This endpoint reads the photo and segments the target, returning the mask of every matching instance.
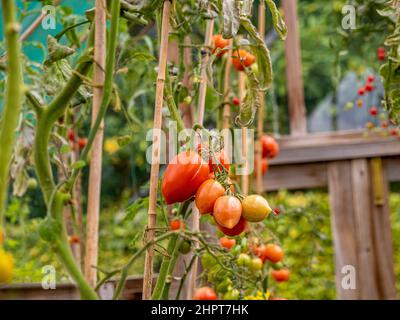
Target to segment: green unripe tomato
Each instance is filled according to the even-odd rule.
[[[32,190],[37,188],[38,184],[36,179],[32,178],[30,178],[27,183],[27,185],[28,189]]]
[[[230,290],[224,294],[223,299],[226,300],[238,300],[240,295],[240,293],[238,289],[233,289],[231,290]]]
[[[241,253],[237,259],[237,264],[240,266],[245,267],[249,267],[251,264],[251,259],[249,255],[244,253]]]
[[[191,250],[191,242],[187,240],[182,240],[179,246],[179,251],[180,253],[186,255],[184,254],[188,254]]]
[[[232,280],[228,278],[227,278],[224,280],[216,286],[216,290],[221,293],[226,293],[228,290],[232,285]]]
[[[241,252],[241,248],[240,245],[237,245],[233,247],[230,251],[230,253],[234,256],[240,255],[238,254]]]
[[[258,258],[253,258],[251,261],[250,269],[254,271],[258,271],[262,269],[263,265],[263,263],[261,259],[257,257]]]
[[[248,251],[248,242],[247,238],[243,238],[241,241],[241,252],[245,252]]]
[[[215,266],[218,262],[217,261],[210,253],[206,252],[201,257],[201,262],[204,269],[209,270]]]

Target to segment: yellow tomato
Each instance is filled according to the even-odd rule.
[[[0,283],[5,283],[10,281],[12,277],[13,273],[14,265],[13,259],[11,255],[3,250],[4,249],[0,249]]]
[[[246,197],[242,202],[242,210],[243,208],[242,214],[244,219],[250,222],[259,222],[265,219],[272,210],[269,205],[266,199],[261,196],[257,195],[251,195]]]

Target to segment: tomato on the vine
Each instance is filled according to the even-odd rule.
[[[188,254],[191,250],[191,242],[187,240],[182,240],[179,245],[179,247],[178,251],[182,254]]]
[[[284,282],[288,281],[290,275],[290,271],[287,269],[281,269],[279,270],[273,270],[272,269],[271,274],[275,281],[280,282]]]
[[[220,239],[220,243],[221,247],[222,247],[229,250],[236,245],[236,241],[235,239],[231,239],[226,237],[221,237]]]
[[[196,289],[194,296],[194,300],[217,300],[217,296],[214,290],[210,287],[204,286],[206,287],[203,287]]]
[[[199,154],[193,151],[184,151],[186,152],[179,153],[171,162],[167,167],[162,178],[162,193],[167,204],[171,204],[185,201],[194,196],[201,184],[208,179],[209,173],[209,165],[203,160]]]
[[[222,172],[224,167],[226,171],[229,172],[230,166],[230,160],[223,148],[216,156],[217,161],[213,158],[215,157],[210,156],[209,163],[211,173],[217,170],[218,170]]]
[[[268,244],[267,246],[263,245],[259,246],[256,250],[257,254],[263,261],[268,260],[274,263],[280,262],[283,258],[284,257],[284,253],[281,247],[277,245],[273,244]]]
[[[71,142],[75,142],[75,133],[73,129],[72,128],[68,130],[68,140]]]
[[[220,57],[228,50],[222,50],[229,45],[229,39],[224,39],[221,34],[217,34],[213,36],[213,42],[214,46],[212,52],[213,53],[214,53],[218,50],[216,49],[220,49],[220,50],[217,55],[219,57]]]
[[[209,270],[218,264],[218,261],[209,253],[207,252],[203,254],[200,259],[201,261],[201,263],[204,269]]]
[[[265,158],[273,158],[277,156],[279,152],[279,146],[275,139],[273,137],[266,135],[265,134],[262,138],[261,143],[262,141],[262,156]]]
[[[224,294],[223,299],[226,300],[238,300],[240,295],[240,293],[238,289],[232,289],[230,290],[229,290]]]
[[[238,257],[237,260],[237,264],[240,266],[245,267],[249,267],[251,264],[251,259],[249,255],[245,253],[241,253]]]
[[[258,271],[262,269],[263,265],[263,261],[260,258],[256,257],[251,260],[250,269],[254,271]]]
[[[254,55],[253,55],[247,51],[242,49],[238,49],[240,50],[235,50],[232,54],[232,63],[236,69],[236,70],[240,71],[244,71],[244,67],[249,67],[254,63],[256,59]]]
[[[239,235],[246,230],[247,226],[247,221],[241,217],[239,221],[234,227],[230,229],[222,226],[217,223],[216,222],[217,226],[221,232],[228,236],[235,236]]]
[[[250,222],[259,222],[265,219],[269,214],[272,210],[269,205],[266,199],[259,195],[249,195],[243,199],[242,204],[242,214],[243,218]]]
[[[228,291],[232,285],[233,284],[231,279],[229,278],[225,278],[223,281],[218,284],[216,288],[217,292],[224,293]]]
[[[170,230],[174,231],[182,229],[185,229],[185,223],[178,219],[175,219],[170,222]]]
[[[229,195],[224,195],[226,196],[219,197],[216,201],[214,205],[213,216],[217,223],[221,226],[229,229],[233,229],[238,223],[241,217],[242,213],[242,207],[241,203],[239,199],[233,196]]]
[[[268,171],[269,165],[269,163],[267,158],[262,158],[261,163],[261,171],[262,175],[266,175],[264,174]],[[256,158],[255,162],[255,166],[254,164],[255,170],[257,173],[258,171],[258,163]]]
[[[80,137],[77,141],[79,149],[81,150],[85,148],[87,144],[88,140],[86,139],[88,138]]]
[[[196,206],[201,214],[207,214],[212,212],[216,201],[218,198],[224,195],[225,191],[224,187],[217,181],[212,179],[208,179],[201,184],[196,193],[195,202]]]
[[[68,239],[71,244],[77,244],[81,241],[80,240],[78,235],[73,235],[68,238],[70,239]]]

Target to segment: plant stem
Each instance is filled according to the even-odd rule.
[[[110,30],[107,49],[107,58],[105,72],[105,77],[103,89],[103,95],[99,111],[90,131],[88,137],[88,141],[86,146],[81,153],[80,160],[85,161],[86,163],[90,151],[96,136],[96,134],[103,120],[108,108],[111,98],[113,88],[112,88],[115,63],[116,52],[119,24],[120,0],[112,1]],[[73,169],[71,176],[68,180],[68,187],[72,190],[80,171],[80,169]]]
[[[0,124],[0,144],[1,148],[0,157],[0,232],[1,232],[3,221],[3,217],[5,210],[7,198],[9,178],[9,171],[13,147],[14,147],[15,133],[22,103],[22,98],[24,85],[22,75],[20,53],[19,32],[19,25],[17,22],[15,1],[2,0],[2,7],[4,23],[4,28],[6,47],[8,54],[7,71],[7,80],[5,96],[5,102],[2,120]]]

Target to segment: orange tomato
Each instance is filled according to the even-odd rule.
[[[246,220],[242,218],[240,218],[239,222],[232,228],[231,229],[223,227],[217,223],[216,224],[220,231],[226,235],[229,236],[235,236],[239,235],[247,229],[248,224]]]
[[[262,154],[263,158],[273,158],[277,156],[279,152],[279,146],[275,139],[273,137],[266,135],[262,137]]]
[[[220,243],[221,247],[222,247],[229,250],[234,246],[235,246],[236,242],[236,240],[235,239],[231,239],[226,237],[222,237],[221,239],[220,237]]]
[[[178,219],[175,219],[170,222],[170,230],[174,231],[182,229],[185,229],[185,223]]]
[[[195,203],[201,214],[207,214],[212,212],[216,201],[218,198],[224,195],[225,191],[224,187],[217,181],[212,179],[207,179],[209,180],[204,181],[199,188],[196,193],[195,199]]]
[[[278,245],[272,244],[265,245],[263,245],[259,246],[256,250],[258,256],[265,262],[267,259],[273,263],[275,263],[279,262],[283,259],[284,255],[284,253],[282,249]]]
[[[216,49],[220,49],[219,54],[218,52],[217,56],[220,57],[228,50],[222,50],[229,45],[229,41],[228,39],[224,39],[221,34],[217,34],[213,36],[213,42],[214,46],[212,52],[213,53],[214,53],[218,50]]]
[[[204,286],[206,287],[203,287],[196,289],[194,296],[194,300],[217,300],[217,296],[214,290],[210,287]]]
[[[284,282],[288,281],[290,275],[290,271],[287,269],[281,269],[279,270],[273,270],[272,269],[271,274],[275,281],[280,282]]]
[[[241,217],[242,211],[242,206],[240,200],[233,196],[227,195],[218,198],[215,203],[213,213],[214,218],[219,225],[226,228],[231,229],[237,225]]]
[[[240,71],[244,71],[244,67],[249,67],[254,63],[256,59],[254,55],[253,55],[247,51],[242,49],[240,49],[233,52],[232,63],[236,69],[236,70]]]

